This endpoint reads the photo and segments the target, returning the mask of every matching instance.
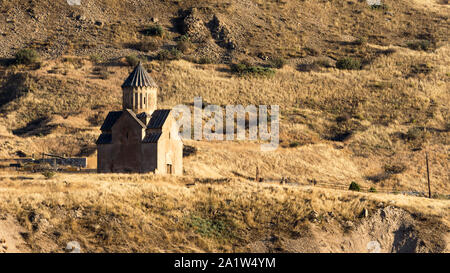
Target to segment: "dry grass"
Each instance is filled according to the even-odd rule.
[[[374,209],[380,201],[386,205],[397,206],[413,213],[418,213],[424,217],[435,217],[448,224],[449,201],[443,201],[392,195],[351,193],[344,191],[333,191],[306,187],[284,186],[272,184],[259,184],[237,180],[219,183],[198,183],[193,188],[184,186],[194,180],[189,177],[180,178],[148,175],[134,175],[60,174],[48,181],[41,175],[2,173],[0,183],[1,211],[17,216],[20,223],[28,229],[29,235],[27,240],[33,251],[60,251],[67,241],[76,240],[80,242],[84,251],[152,252],[245,251],[249,243],[259,240],[270,234],[291,236],[294,232],[303,232],[309,225],[308,216],[314,209],[320,217],[332,211],[338,221],[359,221],[358,216],[363,208]]]

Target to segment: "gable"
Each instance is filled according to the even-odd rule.
[[[108,113],[108,114],[100,129],[102,131],[111,131],[113,126],[116,122],[121,116],[123,112],[124,111],[112,111]]]
[[[171,111],[172,110],[164,109],[160,109],[154,111],[149,122],[147,126],[148,129],[162,129]]]
[[[125,122],[131,126],[133,127],[144,128],[145,128],[145,124],[138,118],[137,117],[131,110],[127,109],[126,111],[122,111],[123,114],[116,120],[112,127],[118,126],[117,125],[117,124]]]

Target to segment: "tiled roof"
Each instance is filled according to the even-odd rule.
[[[145,112],[143,112],[136,115],[136,117],[140,119],[144,118],[149,116],[150,115]]]
[[[157,142],[162,134],[163,133],[151,133],[147,134],[142,142],[145,143],[157,143]]]
[[[120,117],[122,115],[123,111],[113,111],[109,112],[103,124],[100,129],[102,131],[110,131],[115,123]]]
[[[110,134],[106,134],[102,133],[99,137],[96,142],[97,145],[104,144],[108,144],[112,143],[112,135]]]
[[[151,119],[148,124],[147,127],[149,129],[161,129],[165,122],[171,110],[163,109],[159,109],[161,110],[155,110],[152,115]]]
[[[125,81],[122,86],[123,87],[157,87],[156,83],[155,82],[150,76],[140,62],[139,63],[134,69]]]
[[[133,119],[137,121],[141,127],[145,128],[145,124],[140,120],[132,110],[129,109],[125,110],[133,117]]]

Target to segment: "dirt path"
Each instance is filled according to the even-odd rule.
[[[30,252],[30,250],[26,243],[20,234],[20,233],[25,231],[19,224],[16,220],[11,217],[5,216],[0,216],[0,253],[19,253]]]

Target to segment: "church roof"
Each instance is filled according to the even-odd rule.
[[[134,69],[125,81],[122,86],[123,87],[157,87],[156,83],[155,82],[147,72],[141,63],[140,61],[139,63]]]
[[[110,112],[109,112],[103,124],[100,129],[102,131],[111,131],[112,127],[115,123],[121,116],[123,112],[124,111],[112,111]]]
[[[145,128],[145,124],[140,120],[132,110],[128,109],[125,110],[133,117],[133,119],[143,128]]]
[[[146,135],[142,142],[145,143],[157,143],[162,134],[162,133],[158,132],[160,133],[150,133]]]
[[[148,129],[161,129],[165,122],[171,110],[165,109],[160,109],[154,111],[149,122],[147,126]]]
[[[96,142],[97,145],[104,144],[110,144],[112,141],[112,135],[110,134],[102,133],[99,137]]]

